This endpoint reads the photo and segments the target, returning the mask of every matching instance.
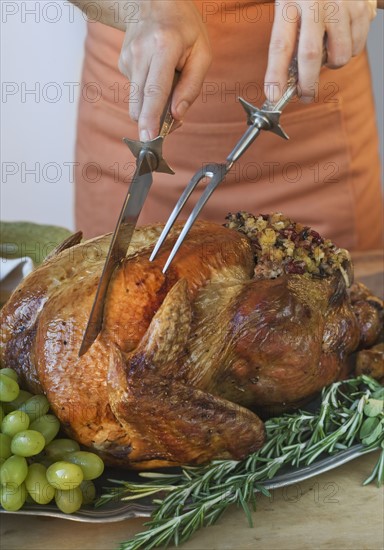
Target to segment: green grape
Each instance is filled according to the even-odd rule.
[[[29,429],[35,430],[41,433],[44,437],[46,444],[49,444],[55,438],[58,433],[60,429],[60,423],[56,416],[50,414],[46,414],[41,416],[32,422]]]
[[[17,398],[20,390],[18,383],[14,380],[8,376],[0,373],[0,401],[9,402]]]
[[[10,457],[12,453],[11,450],[11,439],[8,435],[1,433],[0,434],[0,458],[6,459]]]
[[[54,440],[45,447],[44,451],[46,455],[50,460],[55,461],[63,459],[66,454],[69,453],[81,450],[79,445],[75,440],[68,439],[62,438],[64,439],[58,439]]]
[[[54,498],[55,490],[49,483],[46,477],[46,467],[39,463],[34,463],[29,466],[27,476],[25,480],[25,485],[29,494],[35,502],[42,505],[47,504]]]
[[[82,500],[83,496],[80,487],[76,487],[68,490],[60,490],[58,488],[55,492],[55,501],[58,508],[63,512],[67,514],[73,513],[80,509],[82,504]]]
[[[63,461],[59,461],[48,467],[46,474],[48,482],[56,489],[60,489],[65,491],[79,486],[83,480],[84,477],[82,469],[78,465]]]
[[[27,413],[30,418],[31,423],[32,422],[41,416],[46,414],[49,409],[49,403],[47,399],[44,395],[35,395],[30,398],[21,405],[18,409]]]
[[[2,484],[7,483],[11,483],[17,486],[21,485],[24,481],[27,475],[28,471],[28,463],[24,457],[16,456],[11,456],[4,462],[0,469],[0,480]]]
[[[86,480],[90,480],[98,478],[102,474],[104,470],[104,464],[101,458],[97,455],[93,453],[84,451],[78,451],[67,454],[64,459],[72,463],[80,466],[83,471],[85,481]]]
[[[18,376],[15,370],[10,368],[4,368],[0,369],[0,374],[3,374],[7,376],[17,382],[18,382]]]
[[[24,482],[21,485],[17,486],[13,483],[7,483],[2,485],[0,489],[0,503],[3,508],[7,511],[16,511],[20,509],[23,505],[26,499],[27,494]]]
[[[94,483],[90,480],[85,480],[80,484],[80,488],[82,492],[83,498],[83,504],[90,504],[95,501],[96,495],[96,488]]]
[[[25,430],[16,434],[13,438],[11,444],[11,450],[13,454],[25,457],[30,457],[39,454],[43,449],[45,445],[45,441],[44,437],[41,433],[34,430]]]
[[[26,401],[34,395],[29,392],[21,389],[20,388],[19,394],[17,398],[7,403],[3,403],[3,407],[6,414],[15,410],[19,409],[20,406]]]
[[[0,423],[1,423],[4,417],[4,409],[2,405],[0,403]]]
[[[28,429],[30,422],[28,415],[25,412],[18,410],[11,412],[5,416],[1,424],[1,431],[5,434],[11,437],[15,435],[19,432]]]

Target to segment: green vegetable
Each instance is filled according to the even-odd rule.
[[[361,376],[354,379],[338,382],[323,390],[320,410],[315,413],[301,411],[266,421],[267,442],[261,449],[244,460],[218,460],[202,467],[183,467],[180,474],[152,473],[141,473],[142,477],[149,479],[146,483],[131,483],[123,481],[109,480],[119,485],[106,489],[97,504],[102,505],[114,499],[131,500],[162,493],[161,498],[154,500],[155,509],[145,531],[136,535],[132,540],[122,543],[119,549],[126,550],[149,549],[170,544],[178,545],[188,540],[193,533],[200,528],[214,523],[230,505],[236,504],[242,507],[251,525],[250,509],[256,506],[256,489],[268,497],[270,492],[263,486],[264,482],[273,478],[283,466],[298,468],[310,464],[325,454],[335,454],[361,442],[363,446],[361,454],[377,449],[381,450],[379,459],[372,473],[364,484],[376,480],[378,487],[384,483],[384,414],[382,406],[384,398],[381,385],[369,376]],[[381,406],[373,401],[381,401]]]
[[[364,408],[364,414],[369,417],[378,417],[383,411],[384,406],[384,402],[383,399],[369,399],[365,405]]]

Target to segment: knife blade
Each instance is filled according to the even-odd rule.
[[[152,140],[144,142],[127,139],[123,140],[137,158],[136,169],[123,204],[110,245],[89,318],[79,352],[79,357],[86,353],[95,340],[102,327],[104,306],[110,280],[115,269],[126,255],[140,214],[153,181],[152,173],[156,171],[171,174],[175,174],[163,157],[162,152],[163,141],[170,131],[174,122],[171,112],[171,104],[173,92],[180,75],[176,72],[170,96],[161,118],[159,136]]]

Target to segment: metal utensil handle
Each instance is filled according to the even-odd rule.
[[[160,125],[159,136],[164,138],[168,135],[171,130],[174,123],[174,119],[172,115],[171,109],[173,94],[175,88],[179,80],[181,74],[179,71],[175,71],[174,77],[170,94],[168,100],[160,119]]]
[[[290,63],[288,71],[287,88],[282,96],[275,104],[267,99],[259,110],[243,100],[241,100],[248,115],[248,121],[249,127],[245,133],[238,142],[227,158],[227,164],[228,170],[232,167],[233,163],[239,159],[250,146],[259,134],[262,129],[267,129],[273,131],[282,137],[288,138],[279,123],[279,118],[283,109],[297,93],[298,73],[298,69],[297,50]],[[327,58],[326,43],[326,37],[323,44],[323,50],[322,65],[326,63]],[[270,124],[267,127],[263,125],[266,122]]]

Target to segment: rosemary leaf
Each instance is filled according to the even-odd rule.
[[[384,389],[376,380],[364,375],[353,379],[334,383],[322,391],[322,403],[318,412],[299,411],[266,421],[265,426],[267,437],[266,443],[260,450],[241,461],[227,460],[216,460],[207,465],[195,467],[184,466],[179,474],[149,473],[141,474],[149,481],[135,484],[121,481],[109,480],[119,486],[108,488],[98,501],[98,505],[103,505],[113,499],[136,499],[162,492],[162,498],[153,500],[155,507],[150,521],[145,524],[147,530],[137,534],[132,540],[121,543],[120,550],[138,550],[142,548],[149,550],[158,546],[177,545],[181,544],[200,528],[214,523],[230,505],[235,504],[243,509],[250,525],[252,521],[251,509],[256,510],[257,491],[266,496],[271,496],[264,484],[284,468],[299,468],[310,464],[328,454],[335,454],[361,443],[361,455],[376,449],[382,450],[372,472],[363,484],[376,483],[378,487],[384,484]]]

